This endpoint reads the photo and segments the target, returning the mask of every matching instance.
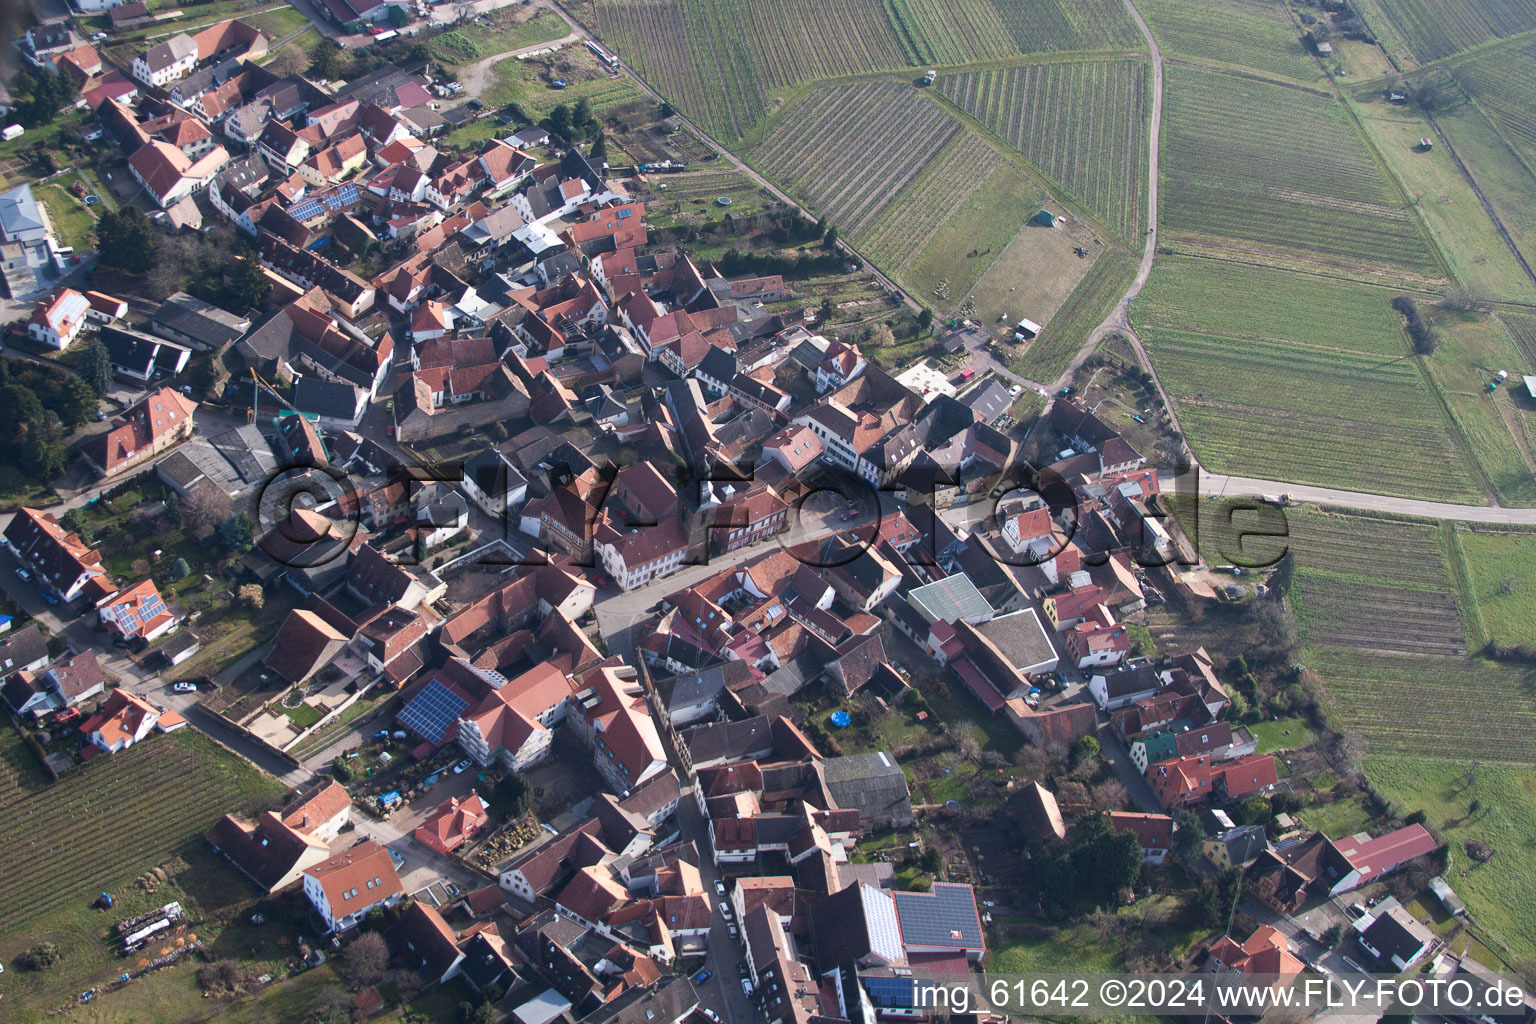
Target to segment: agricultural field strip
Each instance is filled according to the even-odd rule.
[[[1137,6],[1157,38],[1166,59],[1172,55],[1220,68],[1247,69],[1299,83],[1317,83],[1323,76],[1314,58],[1306,51],[1290,18],[1277,0],[1138,0]]]
[[[1371,354],[1289,348],[1275,344],[1162,328],[1147,328],[1141,333],[1202,460],[1223,471],[1336,486],[1358,485],[1366,468],[1364,453],[1369,453],[1372,488],[1382,493],[1422,495],[1432,493],[1474,497],[1480,493],[1463,465],[1440,406],[1408,355],[1393,359]]]
[[[1342,645],[1393,652],[1454,655],[1467,654],[1467,640],[1453,593],[1343,584],[1328,573],[1303,570],[1297,573],[1306,620],[1307,637],[1314,643]]]
[[[872,259],[895,268],[898,275],[917,256],[970,196],[983,187],[1003,164],[1003,159],[985,142],[969,133],[964,133],[949,142],[895,198],[856,240],[863,251]]]
[[[1364,732],[1373,754],[1400,753],[1443,759],[1457,759],[1530,765],[1536,762],[1536,748],[1529,739],[1536,731],[1536,701],[1530,696],[1528,673],[1470,658],[1383,654],[1346,647],[1321,644],[1307,646],[1307,662],[1320,667],[1325,679],[1325,691],[1343,730]]]
[[[1147,74],[1145,61],[1135,59],[1025,64],[1006,69],[944,75],[939,84],[943,95],[1028,158],[1039,173],[1051,180],[1125,240],[1139,235],[1144,221],[1146,160]]]
[[[1466,77],[1474,104],[1485,116],[1530,172],[1536,160],[1536,44],[1511,51],[1475,57],[1455,64],[1457,73]]]
[[[1288,517],[1296,567],[1292,598],[1297,597],[1309,663],[1323,672],[1327,694],[1342,728],[1362,730],[1375,751],[1391,750],[1445,758],[1472,756],[1518,763],[1532,762],[1529,737],[1536,728],[1536,699],[1523,690],[1523,673],[1458,655],[1454,644],[1465,641],[1455,599],[1457,589],[1446,563],[1445,535],[1438,525],[1415,520],[1297,511]]]
[[[764,139],[756,162],[787,189],[807,198],[811,205],[854,238],[924,166],[924,156],[936,153],[962,128],[944,109],[913,90],[889,83],[869,82],[845,94],[824,95],[808,111],[804,103]]]
[[[1420,63],[1447,57],[1480,44],[1536,28],[1536,0],[1375,0],[1375,7],[1391,24]]]
[[[984,0],[885,0],[887,14],[911,61],[918,64],[946,65],[964,62],[969,59],[1006,57],[1015,52],[1015,46],[996,8]]]
[[[1505,312],[1499,314],[1499,318],[1521,353],[1529,360],[1532,367],[1536,367],[1536,314],[1521,314]]]
[[[747,136],[768,108],[767,91],[853,74],[898,70],[927,63],[942,64],[1004,59],[1022,52],[1141,50],[1141,38],[1119,0],[1048,0],[1023,10],[1011,2],[916,0],[666,0],[643,3],[595,0],[591,18],[600,37],[682,110],[729,143]],[[915,47],[928,55],[936,37],[947,42],[933,60],[914,52]],[[776,40],[776,45],[760,46],[759,40]]]
[[[1229,75],[1221,86],[1208,79],[1214,72],[1170,67],[1163,211],[1165,229],[1169,234],[1243,239],[1316,260],[1335,255],[1412,270],[1439,269],[1433,251],[1394,183],[1386,176],[1338,100],[1265,82]],[[1273,117],[1253,118],[1254,109],[1268,110]]]
[[[1176,256],[1163,258],[1135,302],[1133,321],[1140,327],[1163,327],[1237,338],[1336,351],[1371,352],[1398,357],[1410,351],[1400,315],[1391,309],[1390,300],[1400,291],[1317,275],[1215,259]]]
[[[1142,40],[1138,30],[1121,3],[1111,0],[1077,0],[1069,3],[1062,0],[1026,4],[1009,0],[995,0],[1000,17],[1020,51],[1140,48]]]
[[[100,888],[152,865],[146,858],[196,838],[223,813],[240,809],[244,802],[239,786],[223,772],[209,770],[208,759],[171,738],[157,738],[86,766],[60,781],[6,804],[0,839],[0,861],[7,865],[7,899],[0,909],[0,933],[69,899],[90,899]]]

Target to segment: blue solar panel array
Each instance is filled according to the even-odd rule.
[[[348,208],[359,201],[356,183],[349,182],[313,196],[307,197],[289,209],[289,214],[302,223],[319,216],[325,210],[334,212]]]
[[[915,990],[913,978],[894,977],[866,976],[860,979],[872,1003],[878,1007],[901,1008],[915,1006]]]
[[[427,684],[417,696],[408,703],[398,716],[401,724],[432,743],[440,743],[451,726],[468,706],[467,702],[438,680],[433,680]]]

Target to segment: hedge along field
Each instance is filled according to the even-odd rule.
[[[1134,302],[1133,319],[1137,326],[1187,329],[1233,337],[1398,356],[1410,351],[1400,317],[1389,304],[1398,291],[1338,279],[1222,260],[1171,256],[1157,259],[1150,280]]]
[[[1220,472],[1438,500],[1482,503],[1487,499],[1466,463],[1466,455],[1454,441],[1442,409],[1411,357],[1346,352],[1166,328],[1148,328],[1140,332],[1189,438],[1204,465]]]
[[[923,91],[887,80],[868,80],[849,86],[828,86],[816,91],[788,110],[750,155],[753,164],[838,228],[839,232],[856,241],[887,206],[961,130],[961,124]]]
[[[938,82],[942,93],[1025,155],[1042,172],[1122,239],[1131,240],[1144,232],[1146,203],[1148,79],[1146,63],[1138,59],[1050,63],[944,76]]]
[[[1164,120],[1162,225],[1171,242],[1208,243],[1214,253],[1234,248],[1263,261],[1307,263],[1356,272],[1404,271],[1437,281],[1442,274],[1426,238],[1402,204],[1402,198],[1364,146],[1340,101],[1302,89],[1176,66],[1167,70],[1167,107]]]
[[[1220,63],[1259,70],[1305,82],[1317,82],[1323,77],[1318,65],[1301,43],[1299,35],[1279,0],[1137,0],[1137,6],[1166,54],[1174,54]]]
[[[1497,39],[1536,29],[1536,0],[1368,0],[1363,11],[1373,27],[1385,19],[1418,63],[1436,60]]]

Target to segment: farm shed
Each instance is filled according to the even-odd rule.
[[[1530,375],[1524,375],[1522,378],[1529,395],[1536,400],[1536,376]]]
[[[1015,325],[1015,337],[1024,341],[1032,340],[1037,337],[1041,330],[1041,326],[1026,318],[1019,320]]]
[[[1055,227],[1058,219],[1057,216],[1047,209],[1041,209],[1032,220],[1037,224],[1048,227]]]

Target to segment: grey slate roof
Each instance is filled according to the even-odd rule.
[[[249,325],[247,320],[184,292],[178,292],[168,297],[154,315],[151,327],[157,332],[167,330],[192,338],[196,342],[211,348],[218,348],[241,337]]]
[[[958,401],[972,410],[977,420],[986,423],[991,423],[1009,410],[1013,401],[1005,387],[995,380],[989,379],[959,396]]]
[[[882,751],[829,759],[819,764],[827,789],[840,808],[859,810],[862,817],[874,819],[890,817],[899,820],[911,820],[912,814],[909,789],[902,768],[889,753]]]
[[[317,377],[305,376],[296,381],[293,392],[293,405],[297,410],[340,419],[351,420],[356,412],[358,396],[361,390],[346,382],[325,380]]]
[[[742,721],[712,723],[687,729],[680,734],[691,759],[696,764],[720,759],[734,761],[766,756],[774,751],[770,719],[763,714]]]
[[[27,231],[37,230],[43,227],[43,221],[37,204],[29,185],[23,184],[0,195],[0,232],[9,237]]]

